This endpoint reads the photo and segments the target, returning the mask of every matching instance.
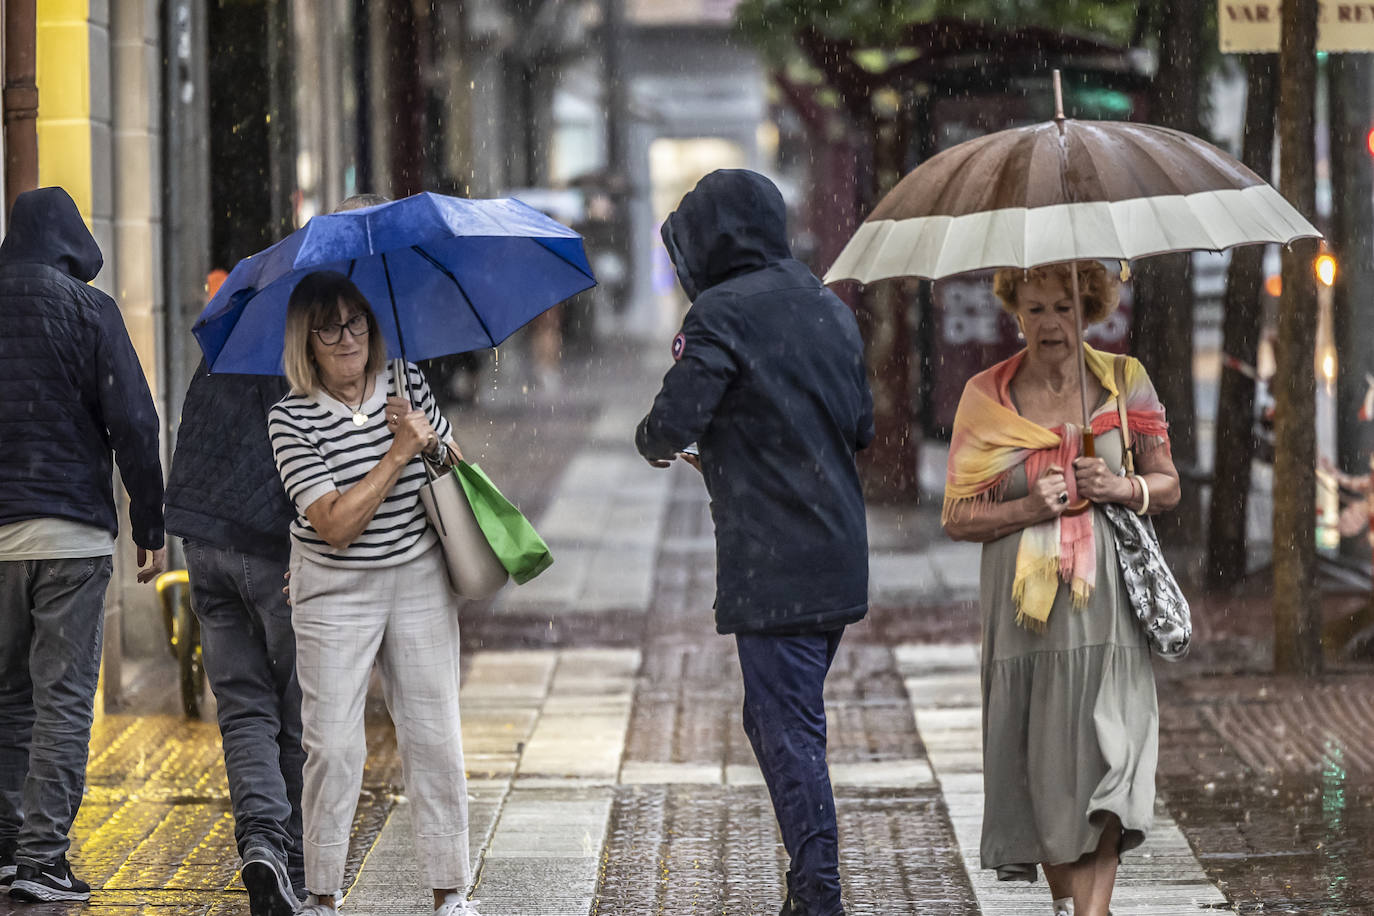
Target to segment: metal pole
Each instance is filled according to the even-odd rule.
[[[1082,453],[1084,457],[1095,457],[1095,441],[1091,430],[1089,398],[1083,320],[1083,310],[1077,268],[1077,260],[1070,263],[1071,271],[1071,288],[1074,306],[1077,351],[1079,357],[1078,370],[1083,422],[1082,426],[1083,446]]]
[[[1084,346],[1083,309],[1076,260],[1070,262],[1070,284],[1074,309],[1077,351],[1079,359],[1078,369],[1082,414],[1082,456],[1095,457],[1095,441],[1091,430],[1087,370]],[[1055,108],[1055,120],[1059,129],[1061,181],[1067,169],[1067,150],[1065,146],[1066,137],[1061,72],[1056,68],[1052,73],[1052,78]],[[1064,181],[1066,197],[1070,196],[1067,192],[1067,181]]]
[[[603,52],[604,56],[603,79],[605,86],[606,126],[606,167],[609,175],[624,175],[627,171],[627,110],[624,71],[625,0],[603,0]]]

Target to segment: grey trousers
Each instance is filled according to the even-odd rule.
[[[308,890],[317,894],[334,894],[342,885],[351,830],[367,757],[364,708],[371,668],[376,662],[395,729],[407,796],[411,803],[417,863],[430,888],[465,890],[470,880],[467,792],[459,714],[459,630],[456,599],[449,590],[440,550],[437,546],[405,564],[384,568],[344,569],[323,566],[293,548],[290,585],[297,646],[297,673],[302,692],[303,743],[307,752],[303,798],[305,867]]]
[[[70,845],[68,834],[82,801],[95,695],[99,676],[105,591],[112,572],[111,556],[0,562],[0,840],[17,842],[16,863],[39,866],[55,864],[64,857]]]
[[[210,686],[216,698],[227,778],[235,822],[235,837],[240,856],[252,845],[266,846],[285,864],[296,891],[303,892],[302,818],[300,805],[305,754],[301,744],[300,691],[295,668],[295,644],[290,607],[283,592],[288,558],[274,560],[187,539],[185,550],[192,591],[192,606],[200,622],[204,663]]]

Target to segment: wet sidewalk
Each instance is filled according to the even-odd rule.
[[[668,360],[625,348],[571,366],[560,399],[543,401],[496,391],[475,409],[451,412],[463,447],[536,522],[558,559],[543,577],[463,609],[463,735],[470,776],[473,893],[487,916],[636,916],[640,914],[775,914],[782,900],[785,861],[764,787],[738,719],[742,692],[733,643],[712,630],[713,538],[703,486],[690,467],[653,470],[635,456],[630,438]],[[1159,667],[1162,728],[1156,826],[1145,847],[1125,857],[1114,910],[1118,915],[1224,912],[1374,914],[1374,673],[1352,667],[1313,681],[1273,678],[1254,665],[1255,646],[1231,647],[1224,628],[1212,627],[1192,662]],[[982,796],[977,674],[977,546],[948,543],[939,532],[937,508],[875,509],[870,512],[872,614],[847,633],[827,686],[831,771],[837,800],[846,904],[850,915],[1049,913],[1046,885],[998,885],[977,866]],[[236,878],[231,819],[215,726],[164,715],[103,716],[93,743],[88,790],[71,858],[96,890],[89,909],[104,916],[136,912],[247,914],[247,900]],[[414,866],[408,807],[389,726],[376,701],[369,710],[369,758],[347,877],[344,913],[426,913],[430,903]],[[0,914],[66,912],[64,907],[19,905],[0,895]]]

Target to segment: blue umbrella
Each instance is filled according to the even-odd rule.
[[[563,300],[596,284],[578,233],[518,201],[507,199],[461,199],[426,192],[377,206],[315,216],[305,226],[270,247],[237,263],[192,328],[213,373],[282,374],[285,320],[288,299],[300,277],[317,270],[334,270],[348,275],[372,304],[390,356],[419,360],[495,346],[524,324]]]

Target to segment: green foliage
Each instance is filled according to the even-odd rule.
[[[787,55],[783,43],[798,30],[811,26],[832,38],[853,40],[861,44],[890,48],[900,40],[900,34],[906,25],[942,18],[964,19],[1009,28],[1034,26],[1051,28],[1122,44],[1129,44],[1135,32],[1141,4],[1119,0],[743,0],[736,12],[736,24],[747,37],[776,60]]]

